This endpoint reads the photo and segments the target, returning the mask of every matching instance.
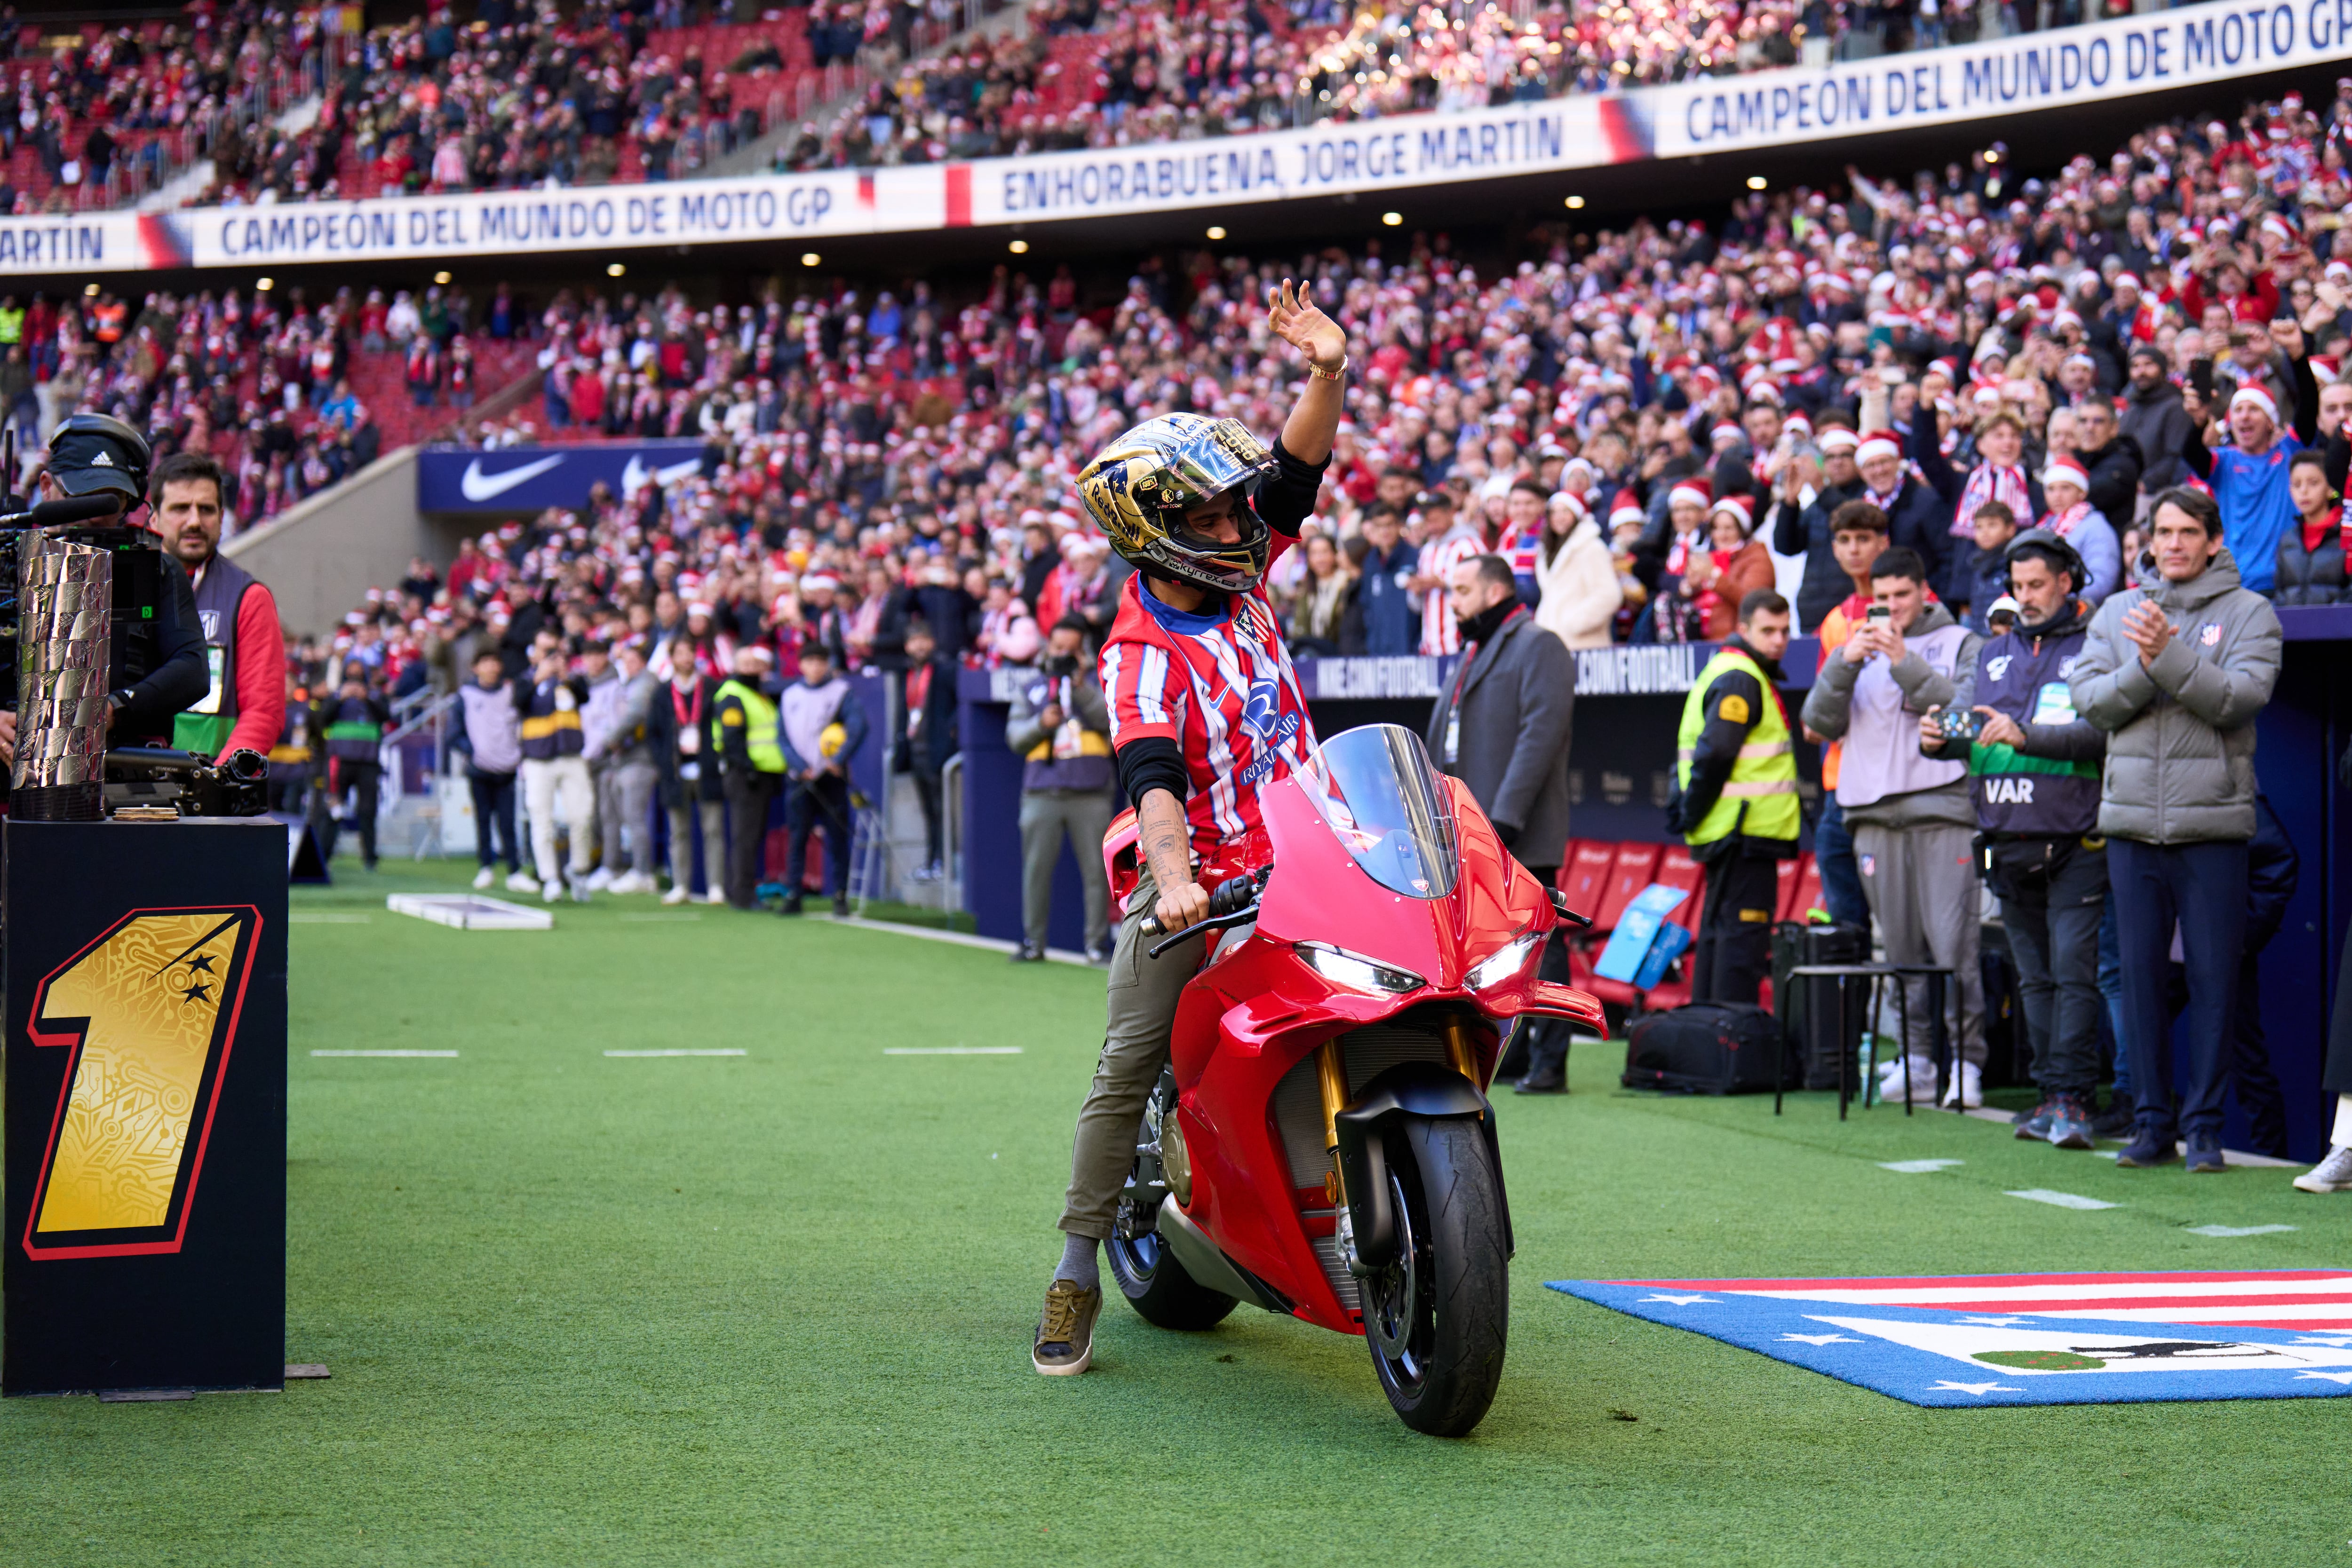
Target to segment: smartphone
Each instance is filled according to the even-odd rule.
[[[1875,622],[1891,619],[1891,607],[1880,604],[1874,604],[1866,611],[1866,621]]]
[[[2213,394],[2213,360],[2209,357],[2200,357],[2191,361],[2189,371],[2189,384],[2201,401],[2210,402]]]

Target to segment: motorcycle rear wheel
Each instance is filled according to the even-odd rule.
[[[1454,1119],[1407,1122],[1387,1146],[1391,1195],[1399,1222],[1399,1256],[1362,1285],[1364,1325],[1376,1372],[1393,1408],[1409,1427],[1436,1437],[1464,1437],[1484,1418],[1499,1385],[1507,1338],[1507,1260],[1500,1185],[1489,1145],[1475,1121]]]
[[[1137,1313],[1156,1327],[1181,1332],[1200,1332],[1213,1327],[1235,1308],[1236,1299],[1197,1283],[1155,1234],[1148,1233],[1132,1238],[1114,1237],[1105,1244],[1110,1273]]]
[[[1110,1273],[1134,1310],[1154,1326],[1180,1332],[1199,1332],[1214,1326],[1234,1309],[1236,1299],[1196,1282],[1151,1228],[1159,1201],[1168,1191],[1160,1160],[1161,1123],[1173,1113],[1176,1092],[1172,1071],[1163,1071],[1139,1132],[1137,1158],[1121,1200],[1113,1236],[1105,1244]]]

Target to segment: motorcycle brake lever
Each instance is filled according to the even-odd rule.
[[[1167,937],[1151,947],[1147,955],[1153,959],[1196,936],[1244,925],[1256,919],[1259,906],[1254,903],[1244,908],[1226,915],[1213,916]],[[1143,924],[1145,936],[1156,935],[1158,931],[1156,917],[1147,916]]]
[[[1593,925],[1593,916],[1573,911],[1568,906],[1565,894],[1557,889],[1547,889],[1548,895],[1557,913],[1561,918],[1586,930],[1591,929]]]

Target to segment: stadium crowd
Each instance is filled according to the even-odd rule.
[[[2288,604],[2347,598],[2342,509],[2352,385],[2335,377],[2352,341],[2352,261],[2335,257],[2351,81],[2316,110],[2290,97],[2224,121],[2150,126],[2104,162],[2079,156],[2051,178],[2017,181],[2000,147],[1937,172],[1746,198],[1723,221],[1540,234],[1541,257],[1483,269],[1435,236],[1318,253],[1297,265],[1357,345],[1349,408],[1309,536],[1269,583],[1299,653],[1453,653],[1461,634],[1441,587],[1464,562],[1502,556],[1538,621],[1571,645],[1728,638],[1778,591],[1836,660],[1878,651],[1879,565],[1916,589],[1903,627],[1950,628],[1948,671],[2020,622],[2019,539],[2066,567],[2064,602],[2087,623],[2110,596],[2133,604],[2184,517],[2216,528],[2231,579]],[[690,477],[505,524],[467,545],[453,566],[375,592],[331,642],[303,648],[310,690],[455,691],[474,674],[533,687],[583,681],[622,653],[694,715],[717,715],[719,691],[772,704],[868,664],[895,672],[909,731],[880,740],[935,809],[958,664],[1030,664],[1058,628],[1100,636],[1122,574],[1069,496],[1074,470],[1118,432],[1153,413],[1191,408],[1272,429],[1288,393],[1260,303],[1288,266],[1203,251],[1141,261],[1119,298],[1089,308],[1067,267],[1042,279],[1001,267],[971,296],[842,287],[706,307],[677,293],[558,296],[527,319],[549,373],[540,405],[469,434],[494,444],[537,438],[537,426],[704,436],[702,465]],[[1829,911],[1966,974],[1936,932],[1861,884],[1851,843],[1890,831],[1883,811],[1816,829]],[[713,831],[730,774],[696,783],[674,724],[654,766],[677,847]],[[1819,681],[1802,722],[1854,756],[1867,691]],[[1894,829],[1959,827],[1970,811],[1966,769],[1918,784],[1926,815]],[[558,867],[551,844],[515,883],[586,892],[591,862]],[[2242,889],[2252,781],[2226,766]],[[1972,1100],[1982,1045],[1972,1020],[1945,1088]],[[2125,1037],[2114,936],[2096,1027]],[[2190,954],[2198,1005],[2219,1006],[2214,953]],[[653,889],[649,847],[597,884]],[[2259,1139],[2274,1143],[2278,1122],[2245,1076]],[[2078,1032],[2082,976],[2042,977],[2042,1001],[2067,985]],[[740,904],[754,894],[748,871],[705,886]],[[2221,1092],[2200,1079],[2192,1105],[2202,1135]],[[2267,695],[2264,675],[2236,695],[2235,727]],[[2201,892],[2152,871],[2168,899]],[[687,897],[692,865],[679,860],[670,897]]]
[[[1874,6],[1852,0],[1750,0],[1717,5],[1653,0],[1614,9],[1406,4],[1354,11],[1327,0],[1209,0],[1173,8],[1112,0],[1033,0],[1020,35],[973,36],[937,55],[924,50],[969,18],[964,7],[926,0],[830,0],[773,7],[706,0],[585,0],[573,6],[477,0],[356,31],[341,7],[196,0],[181,19],[82,25],[62,34],[26,22],[0,69],[0,213],[128,203],[203,157],[214,178],[180,194],[184,204],[276,202],[675,178],[777,130],[846,82],[854,99],[778,144],[773,164],[790,170],[929,162],[1247,132],[1318,120],[1461,109],[1792,65],[1808,39],[1841,51],[1883,53],[2081,21],[2129,8],[2119,0]]]

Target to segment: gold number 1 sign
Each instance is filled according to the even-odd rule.
[[[177,1252],[184,1237],[222,1076],[233,1042],[259,911],[248,906],[133,911],[41,982],[32,1001],[27,1032],[34,1045],[73,1051],[33,1199],[23,1246],[37,1260]]]

